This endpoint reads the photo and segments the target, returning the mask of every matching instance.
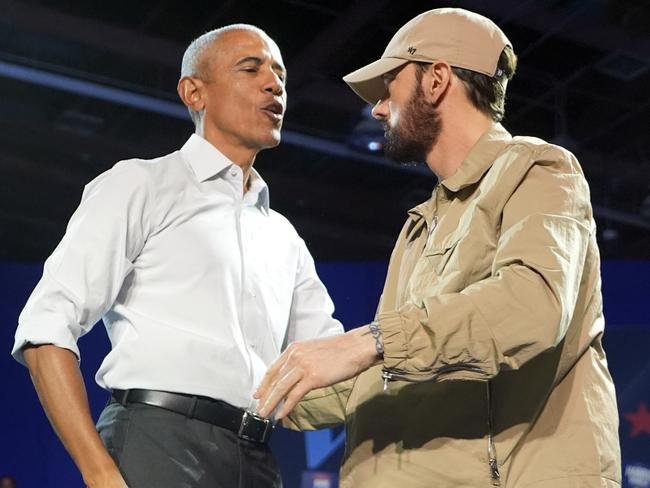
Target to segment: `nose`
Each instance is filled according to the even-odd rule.
[[[371,113],[373,117],[378,120],[386,120],[388,112],[388,104],[386,98],[382,98],[376,103],[372,109]]]
[[[272,70],[270,70],[268,78],[264,85],[264,90],[276,96],[282,96],[285,91],[285,87],[284,82],[276,72]]]

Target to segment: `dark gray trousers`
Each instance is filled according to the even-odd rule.
[[[129,488],[281,488],[282,484],[278,467],[268,447],[241,439],[234,432],[160,408],[139,404],[130,404],[126,406],[111,402],[103,411],[97,423],[97,429],[106,447],[121,471]]]

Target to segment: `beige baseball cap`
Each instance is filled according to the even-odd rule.
[[[457,8],[439,8],[422,13],[405,24],[391,39],[380,59],[343,77],[344,81],[363,99],[373,105],[384,96],[386,90],[382,76],[388,72],[412,61],[421,62],[432,62],[439,59],[444,59],[452,66],[478,72],[493,77],[496,73],[498,60],[505,46],[512,44],[497,25],[489,19],[473,12]]]

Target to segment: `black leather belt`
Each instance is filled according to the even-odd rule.
[[[123,405],[131,403],[140,403],[165,409],[185,416],[189,418],[202,421],[231,430],[241,438],[260,443],[265,443],[269,440],[274,427],[270,420],[256,415],[252,413],[231,405],[225,402],[204,397],[160,391],[140,389],[131,389],[129,390],[113,390],[112,396],[115,401]]]

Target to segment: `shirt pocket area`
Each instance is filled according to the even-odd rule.
[[[423,252],[423,256],[427,260],[427,264],[434,273],[439,276],[444,273],[453,257],[458,246],[461,241],[465,236],[466,232],[461,234],[451,234],[444,238],[442,242],[435,242],[431,235]]]

